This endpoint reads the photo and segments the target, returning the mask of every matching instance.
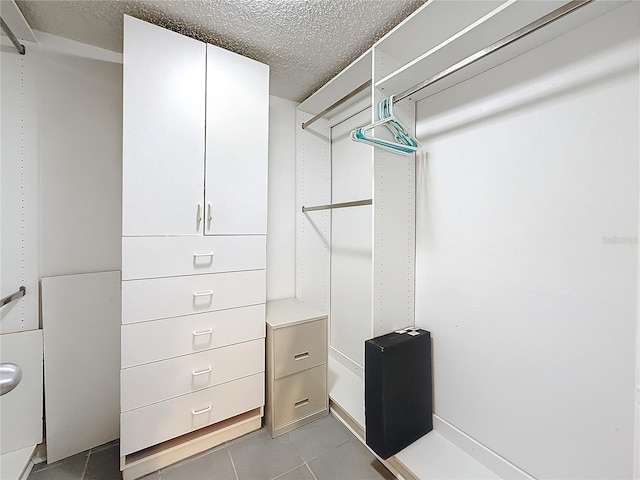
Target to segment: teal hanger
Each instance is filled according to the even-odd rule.
[[[416,152],[420,145],[417,139],[409,132],[405,128],[393,114],[392,108],[393,104],[393,95],[380,101],[378,107],[376,114],[378,120],[371,124],[356,129],[351,132],[351,139],[357,142],[370,144],[374,146],[385,150],[404,155],[410,155]],[[385,127],[391,134],[396,142],[370,136],[367,134],[378,127]]]

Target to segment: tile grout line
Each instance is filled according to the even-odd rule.
[[[306,461],[305,464],[312,475],[313,479],[316,480],[317,480],[317,478],[312,470],[310,466]]]
[[[86,459],[82,474],[80,480],[84,480],[84,476],[85,476],[89,461],[90,457],[92,453],[92,449],[90,449],[88,454],[87,455],[87,459]]]
[[[230,451],[227,444],[226,449],[232,465],[236,479],[237,480],[239,480],[239,478],[235,465],[233,458]]]
[[[306,464],[306,463],[303,458],[303,463],[294,467],[293,468],[278,475],[272,479],[270,480],[277,480],[286,475],[292,472]]]

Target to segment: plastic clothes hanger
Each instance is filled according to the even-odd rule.
[[[380,101],[376,112],[378,120],[371,124],[356,129],[351,132],[351,139],[357,142],[365,143],[396,153],[404,155],[410,155],[416,152],[420,145],[418,141],[400,122],[393,114],[392,108],[393,104],[393,95]],[[369,136],[368,133],[378,127],[385,127],[391,134],[395,140],[395,142],[378,137]]]

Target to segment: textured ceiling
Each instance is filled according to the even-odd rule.
[[[302,101],[371,46],[378,39],[410,14],[427,0],[145,0],[15,0],[32,28],[113,51],[122,52],[123,14],[127,14],[236,52],[270,65],[271,69],[271,94],[296,101]]]

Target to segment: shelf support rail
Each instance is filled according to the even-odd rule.
[[[372,82],[373,81],[369,80],[364,83],[348,94],[341,98],[337,101],[310,119],[302,124],[302,129],[306,129],[310,125],[319,119],[323,117],[328,113],[357,95],[368,88],[372,86]]]
[[[522,38],[558,20],[595,0],[573,0],[525,26],[495,42],[491,45],[471,55],[427,79],[395,96],[393,104],[410,97],[421,90],[455,73],[489,55],[496,52]]]
[[[302,212],[304,213],[312,211],[324,210],[342,208],[352,207],[359,206],[372,205],[372,199],[364,199],[366,200],[353,201],[340,203],[330,204],[308,207],[302,206]]]
[[[22,286],[21,286],[18,291],[17,291],[12,294],[5,297],[0,300],[0,307],[4,306],[16,300],[17,300],[26,295],[26,287]]]
[[[25,55],[26,49],[24,45],[20,43],[16,36],[15,36],[2,17],[0,17],[0,26],[1,28],[9,38],[17,50],[20,55]]]

